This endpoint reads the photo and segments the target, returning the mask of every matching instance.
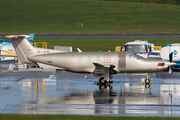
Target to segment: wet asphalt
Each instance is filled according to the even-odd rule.
[[[32,70],[20,70],[16,69],[14,63],[12,63],[14,67],[14,71],[8,71],[9,62],[0,63],[0,113],[5,114],[58,114],[77,115],[110,116],[146,116],[173,117],[180,117],[180,72],[174,72],[170,78],[167,72],[155,73],[150,74],[150,79],[152,83],[150,86],[146,87],[142,84],[146,77],[146,75],[117,74],[113,76],[113,83],[109,85],[99,85],[98,82],[99,78],[95,77],[91,74],[80,74],[68,72],[61,71],[49,70],[44,71],[31,69]]]

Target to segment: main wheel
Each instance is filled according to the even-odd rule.
[[[107,86],[103,85],[99,85],[99,90],[103,90],[107,88]]]
[[[100,85],[101,84],[105,84],[106,82],[104,79],[104,77],[101,77],[99,80]]]

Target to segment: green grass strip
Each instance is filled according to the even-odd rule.
[[[74,52],[77,52],[77,48],[79,48],[83,51],[85,52],[94,51],[115,51],[115,47],[118,46],[123,46],[125,43],[130,42],[136,40],[146,40],[150,43],[152,43],[156,46],[163,46],[170,43],[180,43],[180,38],[35,38],[34,41],[37,42],[47,42],[47,44],[48,48],[53,49],[54,49],[54,46],[72,46]],[[10,39],[6,38],[4,39],[10,41]]]
[[[170,117],[118,117],[102,116],[82,116],[76,115],[78,116],[74,115],[25,115],[9,114],[0,114],[0,120],[101,120],[99,119],[106,120],[180,120],[180,118]]]

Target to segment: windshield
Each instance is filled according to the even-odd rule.
[[[130,55],[130,59],[138,60],[139,59],[144,58],[139,55],[135,53],[135,54]]]
[[[139,59],[143,58],[143,57],[135,53],[134,55]]]
[[[147,47],[147,45],[125,45],[124,48],[125,46],[125,51],[133,52],[140,53],[147,53],[148,52]]]

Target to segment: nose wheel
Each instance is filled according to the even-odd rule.
[[[151,79],[145,79],[144,83],[143,83],[146,89],[149,88],[150,88],[151,84],[152,84],[150,80]]]
[[[145,79],[145,84],[149,84],[150,80],[151,79]]]

